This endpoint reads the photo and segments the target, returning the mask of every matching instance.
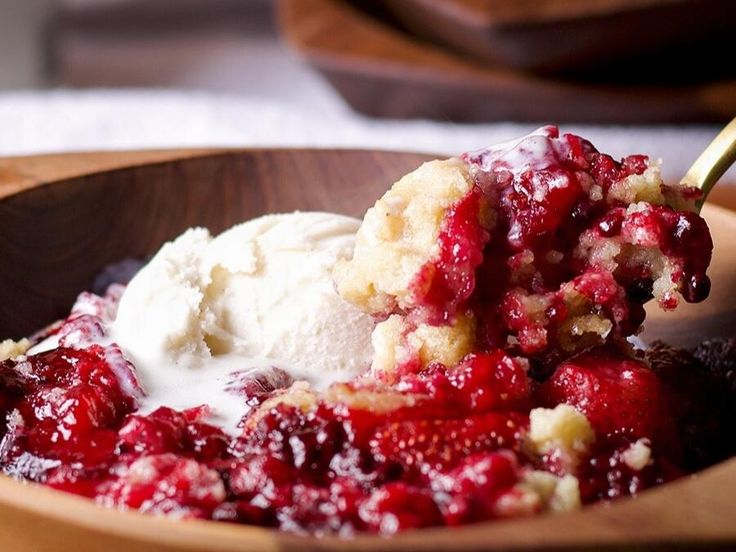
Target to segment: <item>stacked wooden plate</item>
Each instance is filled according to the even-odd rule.
[[[616,123],[727,121],[736,113],[736,65],[730,61],[729,37],[736,21],[736,2],[725,0],[379,0],[280,0],[279,18],[284,37],[306,60],[322,72],[354,108],[369,115],[389,117],[422,117],[463,121],[513,120]]]

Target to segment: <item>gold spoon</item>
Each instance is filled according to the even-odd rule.
[[[699,210],[702,206],[708,194],[717,181],[736,160],[736,118],[734,118],[717,136],[706,148],[689,169],[681,181],[682,185],[699,188],[703,193],[703,197],[696,203]]]

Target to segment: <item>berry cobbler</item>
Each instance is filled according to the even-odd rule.
[[[0,466],[6,475],[87,497],[104,506],[182,518],[196,518],[264,526],[304,534],[394,533],[411,528],[458,525],[547,512],[562,512],[640,492],[715,463],[734,453],[736,341],[713,340],[688,351],[657,342],[634,347],[650,299],[666,310],[707,298],[712,240],[695,206],[700,191],[662,182],[659,163],[637,154],[616,161],[582,138],[548,126],[515,141],[445,160],[426,163],[394,184],[359,221],[327,213],[273,215],[250,221],[214,238],[204,229],[192,229],[167,245],[126,285],[114,283],[103,296],[82,292],[68,317],[25,339],[0,343]]]

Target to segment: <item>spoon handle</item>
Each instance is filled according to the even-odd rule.
[[[717,136],[706,148],[689,169],[680,184],[701,189],[703,193],[702,197],[697,206],[701,207],[708,194],[717,181],[736,160],[736,118],[734,118]]]

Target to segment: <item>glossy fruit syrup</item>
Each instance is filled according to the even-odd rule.
[[[673,309],[680,294],[688,301],[702,300],[709,292],[706,272],[713,244],[703,219],[683,205],[693,191],[662,189],[645,201],[629,190],[651,166],[646,156],[630,156],[619,162],[596,151],[589,142],[549,127],[517,144],[464,156],[476,184],[470,193],[446,211],[438,238],[439,252],[418,274],[414,285],[417,323],[444,325],[462,311],[477,323],[477,349],[453,367],[435,363],[399,374],[390,384],[362,378],[317,393],[294,384],[287,373],[233,374],[230,388],[251,408],[233,435],[216,426],[216,404],[180,411],[169,408],[142,409],[146,395],[131,364],[104,332],[123,289],[115,287],[104,298],[84,293],[69,318],[48,331],[57,342],[47,351],[0,362],[0,467],[6,475],[91,498],[102,505],[163,515],[259,525],[300,533],[349,535],[363,531],[389,535],[406,529],[463,524],[556,511],[634,494],[724,459],[735,451],[736,345],[731,341],[712,341],[687,352],[656,343],[645,353],[634,351],[624,340],[637,332],[644,318],[643,304],[655,296],[661,307]],[[577,422],[555,428],[555,415],[572,412]]]

